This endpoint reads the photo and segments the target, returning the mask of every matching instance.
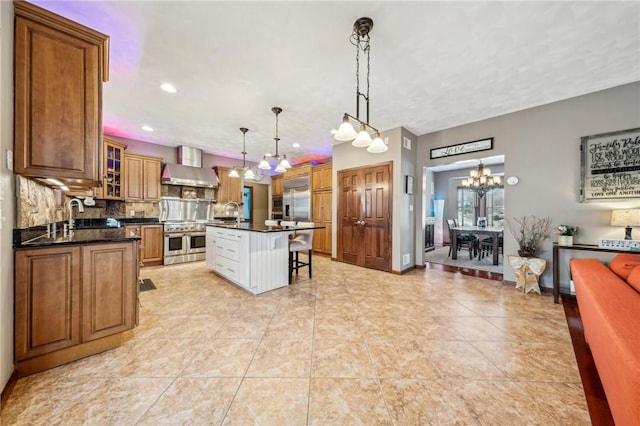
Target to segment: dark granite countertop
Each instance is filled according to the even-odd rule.
[[[39,226],[21,229],[14,229],[13,234],[13,247],[17,249],[22,248],[29,248],[51,246],[55,246],[63,244],[76,244],[118,242],[140,239],[140,237],[132,236],[128,234],[123,226],[82,227],[73,230],[65,236],[63,230],[63,224],[57,222],[55,236],[52,231],[53,227]]]
[[[207,226],[223,228],[266,233],[273,232],[289,232],[298,230],[321,229],[326,228],[323,226],[315,226],[311,227],[305,226],[267,226],[263,224],[253,224],[246,222],[242,222],[239,226],[237,223],[229,224],[231,223],[224,224],[208,223]]]

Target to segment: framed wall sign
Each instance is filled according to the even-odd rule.
[[[430,158],[434,159],[464,154],[468,153],[493,149],[493,137],[454,145],[430,149]]]
[[[413,194],[414,192],[414,180],[413,176],[409,175],[406,175],[405,178],[405,193],[408,194]]]
[[[634,198],[640,198],[640,128],[632,129],[581,137],[581,183],[580,198],[581,202],[603,200],[620,200]]]

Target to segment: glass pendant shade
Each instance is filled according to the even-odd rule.
[[[352,144],[355,147],[367,147],[371,145],[372,143],[372,139],[368,132],[366,130],[364,125],[361,125],[361,126],[360,130]]]
[[[259,164],[258,168],[264,170],[270,170],[271,168],[271,167],[268,161],[264,158],[263,159]]]
[[[279,173],[283,173],[286,172],[287,169],[284,167],[283,167],[281,163],[275,168],[275,172]]]
[[[351,123],[348,121],[344,121],[339,127],[337,132],[334,136],[334,139],[341,142],[346,142],[354,140],[358,135]]]
[[[243,178],[249,180],[254,180],[255,178],[255,174],[252,169],[253,168],[248,168],[244,171]]]
[[[240,177],[238,171],[234,168],[232,168],[229,173],[228,176],[232,178],[236,178]]]
[[[387,146],[378,134],[377,134],[370,145],[367,147],[367,151],[371,153],[380,153],[384,152],[388,150]]]
[[[292,167],[291,165],[286,158],[286,156],[282,158],[279,164],[279,167],[282,167],[286,169],[290,169]]]

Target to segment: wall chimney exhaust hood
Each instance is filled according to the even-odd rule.
[[[216,174],[213,169],[202,168],[202,150],[183,146],[178,146],[178,164],[165,164],[163,171],[161,180],[164,184],[200,187],[217,187],[219,182]]]

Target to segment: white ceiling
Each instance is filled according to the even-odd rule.
[[[104,85],[104,126],[107,133],[170,146],[185,145],[201,148],[210,153],[241,159],[242,135],[238,128],[247,126],[247,160],[258,161],[265,152],[274,152],[275,119],[270,107],[279,106],[285,111],[279,116],[280,153],[301,161],[305,155],[330,156],[334,142],[329,132],[338,126],[345,111],[355,115],[355,48],[348,42],[354,20],[366,15],[375,21],[371,36],[371,124],[381,130],[402,126],[419,135],[640,80],[640,2],[527,2],[267,1],[33,1],[37,4],[111,36],[110,81]],[[160,83],[172,82],[179,91],[172,95],[159,90]],[[154,127],[153,134],[140,129],[144,124]]]

